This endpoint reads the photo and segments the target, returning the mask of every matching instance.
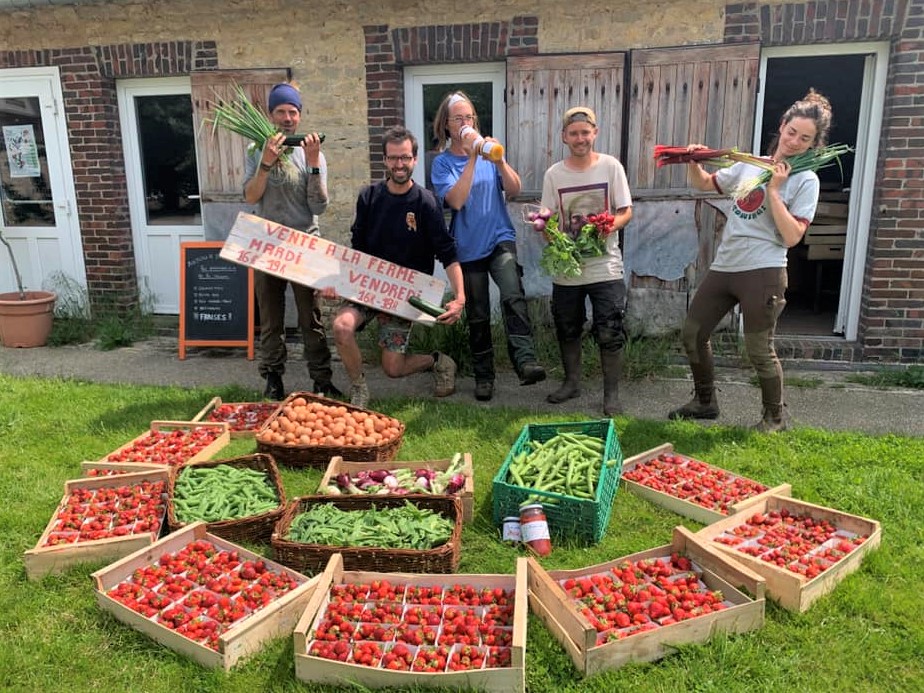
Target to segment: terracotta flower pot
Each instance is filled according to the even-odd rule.
[[[23,301],[18,292],[0,293],[0,343],[7,347],[33,347],[45,345],[52,328],[56,294],[48,291],[27,291]]]

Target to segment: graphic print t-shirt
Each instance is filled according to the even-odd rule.
[[[760,186],[745,197],[732,200],[732,208],[728,215],[721,243],[711,266],[714,271],[737,272],[765,268],[787,266],[787,248],[777,229],[769,207],[766,186]],[[820,185],[817,175],[809,170],[791,175],[780,189],[781,198],[789,211],[794,217],[810,222],[814,218]],[[733,196],[736,187],[758,176],[763,169],[744,163],[738,163],[725,169],[720,169],[714,176],[714,184],[719,191]]]
[[[541,205],[559,213],[561,231],[573,237],[577,235],[589,215],[604,212],[615,213],[618,209],[631,206],[632,200],[623,166],[616,158],[606,154],[600,154],[597,162],[587,170],[575,171],[568,169],[563,162],[556,163],[545,172]],[[622,256],[618,246],[618,233],[614,232],[605,241],[606,252],[603,256],[584,258],[581,263],[582,273],[576,277],[553,276],[554,283],[562,285],[582,285],[623,278]]]

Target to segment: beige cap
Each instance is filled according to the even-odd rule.
[[[580,121],[587,122],[593,126],[596,126],[596,117],[594,111],[587,107],[579,106],[568,109],[564,114],[563,119],[563,127],[566,127],[573,122]]]

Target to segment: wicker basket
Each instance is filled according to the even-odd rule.
[[[268,419],[257,433],[257,451],[273,455],[278,464],[293,467],[310,467],[325,470],[333,456],[338,456],[355,461],[386,462],[395,458],[402,443],[405,428],[403,423],[399,421],[399,434],[393,440],[377,445],[358,446],[354,445],[316,445],[267,443],[260,440],[260,433],[272,425],[273,421],[283,414],[283,410],[297,397],[301,397],[308,401],[316,401],[331,406],[343,406],[349,411],[369,411],[339,401],[308,392],[294,392],[285,399],[277,411]]]
[[[210,460],[191,463],[171,472],[168,482],[167,519],[171,532],[183,528],[187,524],[177,520],[173,499],[177,475],[188,467],[215,467],[219,465],[227,465],[245,467],[266,473],[280,501],[280,505],[275,509],[260,514],[237,519],[206,523],[207,531],[235,543],[248,542],[257,543],[269,541],[276,524],[282,516],[286,508],[286,500],[281,478],[276,463],[271,455],[259,453],[245,456],[220,460]]]
[[[271,539],[275,560],[299,572],[312,574],[322,571],[333,553],[342,553],[345,570],[363,570],[384,572],[451,573],[456,571],[460,559],[462,524],[462,505],[458,497],[409,494],[400,496],[308,496],[297,498],[289,503],[277,524]],[[431,549],[422,550],[367,547],[350,547],[308,544],[285,540],[295,516],[320,503],[329,503],[344,511],[366,510],[374,505],[380,508],[402,506],[406,500],[421,508],[437,512],[453,521],[454,527],[449,541],[444,545]]]

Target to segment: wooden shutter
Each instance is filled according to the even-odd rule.
[[[622,139],[625,53],[620,53],[510,57],[507,62],[507,158],[521,177],[524,196],[538,196],[541,192],[543,174],[548,167],[565,156],[565,148],[561,141],[561,117],[567,108],[580,105],[591,107],[597,115],[599,132],[595,145],[597,151],[621,156]]]
[[[221,100],[232,100],[236,93],[236,86],[240,86],[252,102],[265,110],[269,90],[274,84],[288,80],[289,72],[286,68],[271,69],[235,70],[219,70],[195,72],[191,73],[191,93],[197,138],[197,151],[202,201],[231,201],[242,197],[245,149],[248,143],[240,136],[222,129],[213,129],[210,121],[214,103]]]
[[[758,77],[760,45],[755,43],[638,50],[631,53],[627,171],[633,195],[688,187],[686,167],[677,165],[656,169],[652,150],[656,144],[683,145],[694,142],[717,148],[738,147],[744,151],[751,150]]]

